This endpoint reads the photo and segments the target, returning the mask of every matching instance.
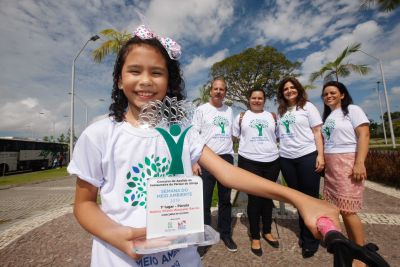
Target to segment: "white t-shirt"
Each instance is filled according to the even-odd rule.
[[[290,111],[288,110],[283,116],[278,118],[280,145],[280,156],[286,158],[294,159],[308,154],[316,150],[315,140],[312,128],[322,124],[322,120],[319,112],[315,106],[310,102],[306,102],[303,108],[298,107]]]
[[[233,154],[232,129],[233,117],[233,113],[231,108],[223,104],[221,107],[217,108],[210,104],[211,103],[207,103],[200,106],[196,109],[195,114],[193,120],[193,124],[195,128],[203,137],[206,141],[207,146],[217,154],[219,155],[226,154]]]
[[[322,132],[324,137],[324,153],[349,153],[356,152],[357,144],[357,137],[355,132],[355,128],[362,124],[367,123],[369,124],[369,120],[363,111],[359,106],[355,105],[349,105],[348,108],[349,113],[345,116],[344,115],[342,109],[340,108],[333,110],[327,118],[322,128]]]
[[[109,118],[105,118],[90,125],[82,134],[78,140],[74,150],[73,157],[68,167],[68,172],[77,176],[100,189],[101,205],[102,211],[113,220],[120,224],[137,228],[146,226],[146,185],[147,179],[157,173],[160,176],[164,176],[169,169],[171,158],[168,148],[162,136],[155,129],[137,129],[127,122],[118,123]],[[91,266],[201,266],[200,258],[195,248],[180,249],[144,256],[136,262],[125,254],[104,241],[95,237],[93,241]],[[191,165],[199,159],[205,142],[190,130],[185,138],[182,157],[185,175],[192,175]]]
[[[275,130],[275,120],[270,112],[264,111],[260,113],[255,113],[248,109],[244,114],[242,119],[241,126],[239,126],[240,114],[235,118],[233,126],[233,136],[240,138],[238,152],[239,155],[251,160],[261,162],[271,162],[275,160],[279,157],[279,151],[277,146]]]

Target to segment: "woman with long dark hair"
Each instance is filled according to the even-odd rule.
[[[324,85],[321,96],[324,102],[323,125],[322,129],[324,137],[324,149],[326,164],[325,169],[324,192],[324,198],[331,203],[338,207],[342,216],[349,239],[353,241],[360,246],[364,246],[364,233],[363,226],[360,219],[357,214],[362,208],[364,187],[364,181],[367,176],[364,162],[368,152],[369,134],[369,121],[365,114],[359,106],[353,105],[353,101],[345,85],[339,82],[331,81]],[[357,266],[366,266],[360,262],[356,262]]]
[[[288,77],[282,80],[278,88],[278,100],[280,151],[280,164],[282,173],[288,186],[315,198],[319,198],[320,173],[324,168],[323,145],[321,130],[322,122],[321,117],[319,112],[313,104],[309,102],[305,90],[299,81],[293,77]],[[303,217],[299,216],[299,225],[300,229],[299,244],[302,249],[302,254],[303,258],[308,258],[313,256],[318,249],[319,241],[315,239],[304,223]]]

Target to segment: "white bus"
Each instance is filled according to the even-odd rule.
[[[52,167],[54,161],[60,159],[64,162],[68,162],[67,157],[68,153],[68,144],[62,143],[55,143],[9,138],[0,138],[0,176],[2,176],[9,173],[27,171],[33,171],[45,169]]]

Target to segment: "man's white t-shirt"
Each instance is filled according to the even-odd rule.
[[[171,161],[169,150],[162,136],[155,129],[137,129],[127,122],[118,123],[109,118],[105,118],[90,125],[79,138],[75,147],[72,160],[68,167],[68,173],[77,175],[81,179],[99,188],[102,211],[113,220],[119,224],[136,228],[146,227],[146,187],[147,179],[156,175],[163,176],[168,172]],[[195,248],[178,249],[144,256],[136,262],[125,254],[104,241],[94,237],[92,251],[92,266],[194,266],[201,266],[200,258]],[[192,175],[191,165],[199,159],[205,142],[190,129],[184,141],[182,158],[185,175]]]
[[[277,146],[275,130],[275,120],[270,112],[264,111],[259,113],[255,113],[248,109],[244,114],[240,125],[239,126],[240,114],[235,118],[233,126],[233,136],[240,138],[238,152],[238,154],[245,158],[255,161],[262,162],[271,162],[275,160],[279,157],[279,151]]]
[[[306,102],[303,108],[298,107],[292,110],[286,112],[283,116],[279,116],[278,120],[280,144],[280,156],[286,158],[292,159],[301,157],[310,153],[316,151],[316,147],[314,135],[312,131],[312,128],[322,124],[322,120],[319,112],[315,106],[310,102]]]
[[[322,132],[324,137],[324,153],[349,153],[356,152],[357,146],[357,137],[354,129],[362,124],[369,123],[368,118],[360,107],[356,105],[349,105],[348,108],[349,113],[345,116],[341,108],[336,109],[331,112],[327,118],[322,128]]]
[[[214,152],[219,155],[226,154],[233,154],[232,129],[233,118],[233,114],[232,109],[224,104],[220,108],[215,107],[209,103],[207,103],[198,107],[195,112],[193,120],[193,125],[197,131],[201,134],[206,141],[207,146]]]

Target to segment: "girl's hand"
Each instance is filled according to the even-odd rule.
[[[200,165],[197,163],[196,163],[192,165],[192,171],[194,175],[200,176],[202,175],[202,171]]]
[[[318,155],[316,161],[316,163],[315,167],[316,167],[315,171],[318,173],[322,171],[324,169],[325,165],[324,156],[322,155]]]
[[[327,201],[314,198],[307,196],[307,200],[301,202],[301,204],[297,206],[303,219],[307,227],[311,231],[315,238],[320,239],[323,237],[317,228],[317,221],[321,216],[327,217],[331,220],[338,229],[340,229],[339,216],[339,209],[335,206],[327,202]]]
[[[365,167],[364,163],[359,162],[355,162],[353,169],[353,171],[352,178],[357,181],[361,181],[367,178],[366,168]]]
[[[141,257],[141,255],[134,253],[134,241],[137,239],[141,239],[145,238],[146,234],[146,228],[134,228],[126,226],[119,226],[115,228],[115,229],[110,235],[112,239],[110,242],[113,246],[117,248],[135,260],[139,260]]]

